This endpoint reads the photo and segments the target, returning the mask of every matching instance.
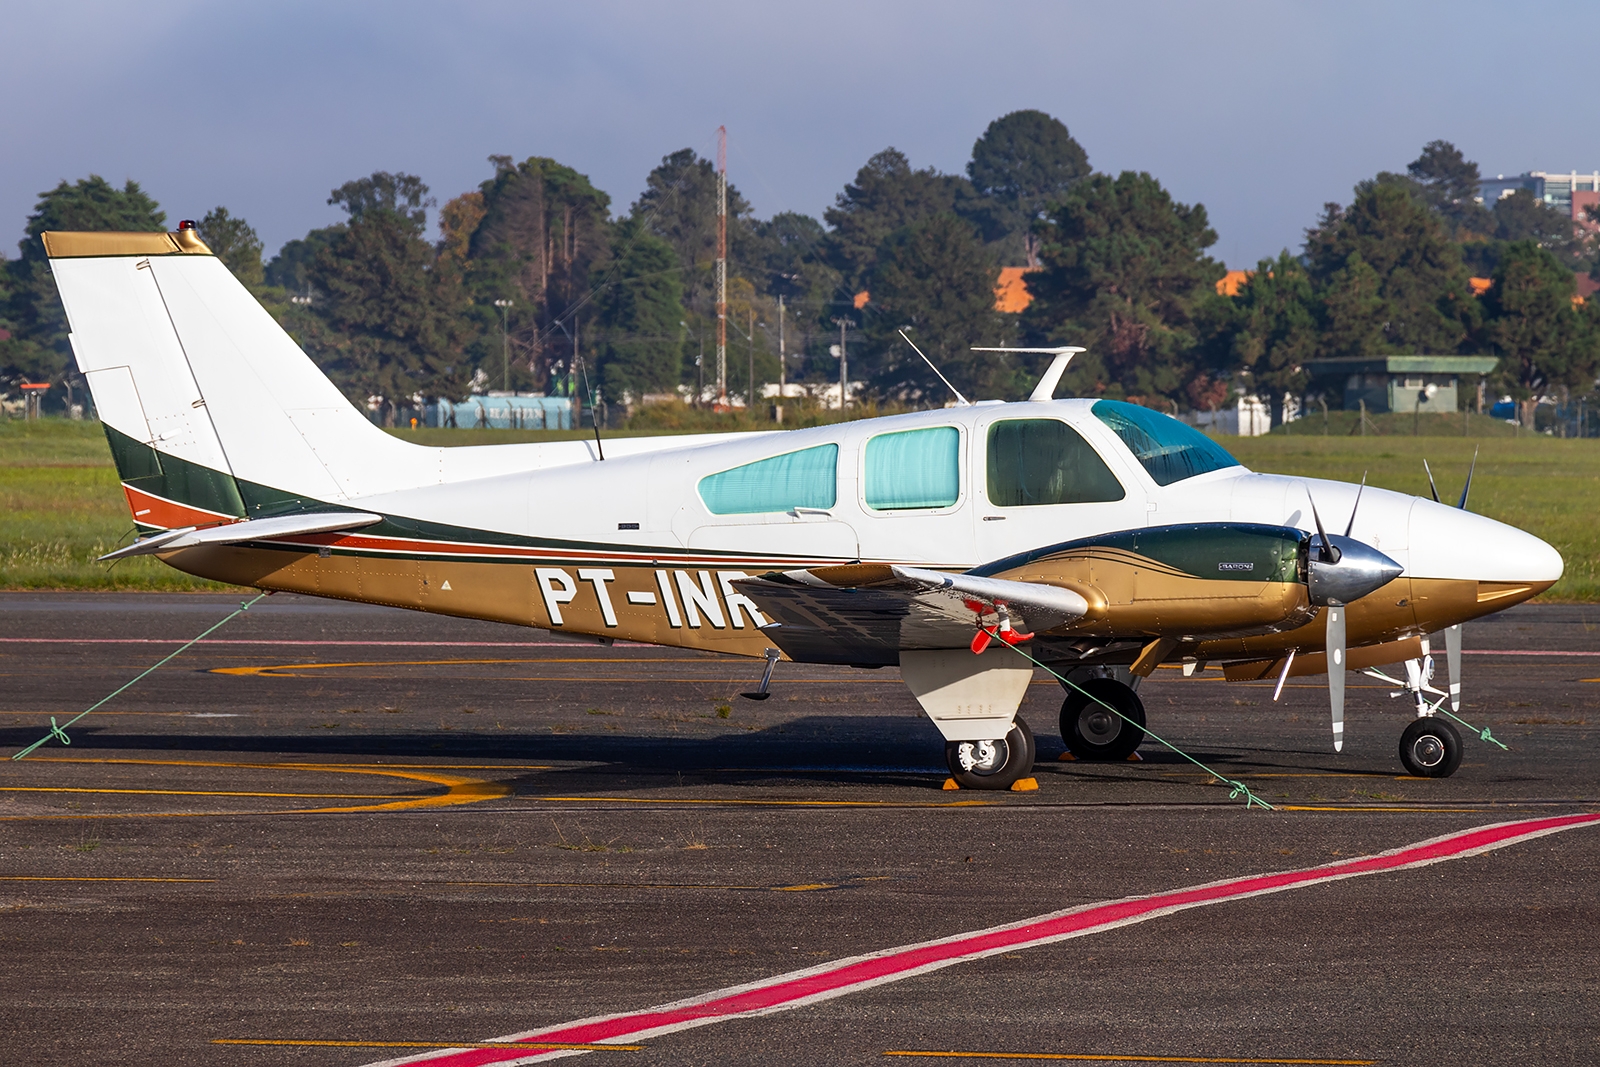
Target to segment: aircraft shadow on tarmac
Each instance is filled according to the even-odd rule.
[[[242,756],[362,759],[481,760],[568,764],[512,781],[514,792],[599,792],[622,787],[647,789],[693,783],[758,784],[778,779],[859,784],[909,784],[908,779],[937,789],[945,775],[941,742],[930,726],[915,720],[880,720],[866,729],[860,717],[808,716],[745,734],[698,738],[573,733],[537,734],[455,730],[444,732],[375,731],[341,735],[123,732],[114,727],[91,725],[73,728],[71,754],[152,752]],[[1285,752],[1286,761],[1256,752],[1196,751],[1192,755],[1226,773],[1322,769],[1302,762],[1305,753]],[[1053,736],[1038,735],[1039,767],[1057,767],[1079,779],[1128,780],[1126,764],[1055,763],[1064,746]],[[1172,752],[1147,741],[1141,769],[1160,772],[1191,764]],[[39,739],[38,727],[0,728],[0,751],[13,751]]]

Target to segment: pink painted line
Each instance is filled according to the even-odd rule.
[[[1540,650],[1499,650],[1476,649],[1462,651],[1466,655],[1521,656],[1544,657],[1591,657],[1600,656],[1600,651],[1562,651]]]
[[[504,1042],[627,1043],[727,1020],[785,1011],[988,956],[1102,932],[1190,909],[1372,874],[1411,869],[1478,854],[1581,826],[1600,823],[1600,814],[1582,814],[1493,824],[1439,837],[1377,855],[1310,868],[1226,880],[1155,895],[1120,899],[1056,912],[997,927],[859,956],[635,1012],[591,1018],[492,1040]],[[519,1064],[582,1052],[559,1050],[474,1049],[442,1051],[381,1061],[368,1067],[423,1063],[441,1067],[474,1067]]]
[[[592,641],[497,642],[311,640],[233,639],[204,639],[196,644],[207,645],[331,646],[424,647],[544,648],[548,647],[571,648],[595,645]],[[14,643],[87,645],[92,644],[153,644],[166,645],[183,643],[183,639],[149,639],[69,638],[55,639],[33,638],[0,638],[0,644]],[[616,641],[612,647],[655,647],[645,643]]]

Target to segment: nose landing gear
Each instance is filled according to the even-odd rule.
[[[1435,714],[1416,719],[1403,731],[1399,744],[1399,756],[1407,771],[1417,777],[1441,778],[1451,776],[1458,768],[1462,758],[1462,747],[1459,733],[1451,723]]]

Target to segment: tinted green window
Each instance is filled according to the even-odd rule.
[[[1016,506],[1118,501],[1126,496],[1123,487],[1094,450],[1068,425],[1056,419],[1020,419],[999,421],[990,426],[987,443],[987,483],[990,502],[999,506]]]
[[[864,499],[870,508],[881,510],[946,507],[955,504],[959,496],[959,431],[952,426],[879,435],[869,440],[865,449]]]
[[[1163,486],[1207,472],[1240,464],[1218,444],[1200,432],[1164,414],[1132,404],[1103,400],[1093,404],[1092,413],[1114,431],[1135,455],[1156,483]]]
[[[826,509],[834,506],[836,497],[838,445],[829,444],[761,460],[702,478],[699,484],[699,492],[708,509],[718,515],[781,512],[798,507]]]

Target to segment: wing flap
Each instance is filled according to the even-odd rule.
[[[898,663],[901,650],[954,649],[968,647],[980,625],[995,625],[1003,615],[1018,631],[1048,631],[1085,615],[1088,602],[1075,592],[1053,586],[896,566],[861,564],[772,573],[732,583],[775,622],[763,630],[794,660],[874,666]]]

